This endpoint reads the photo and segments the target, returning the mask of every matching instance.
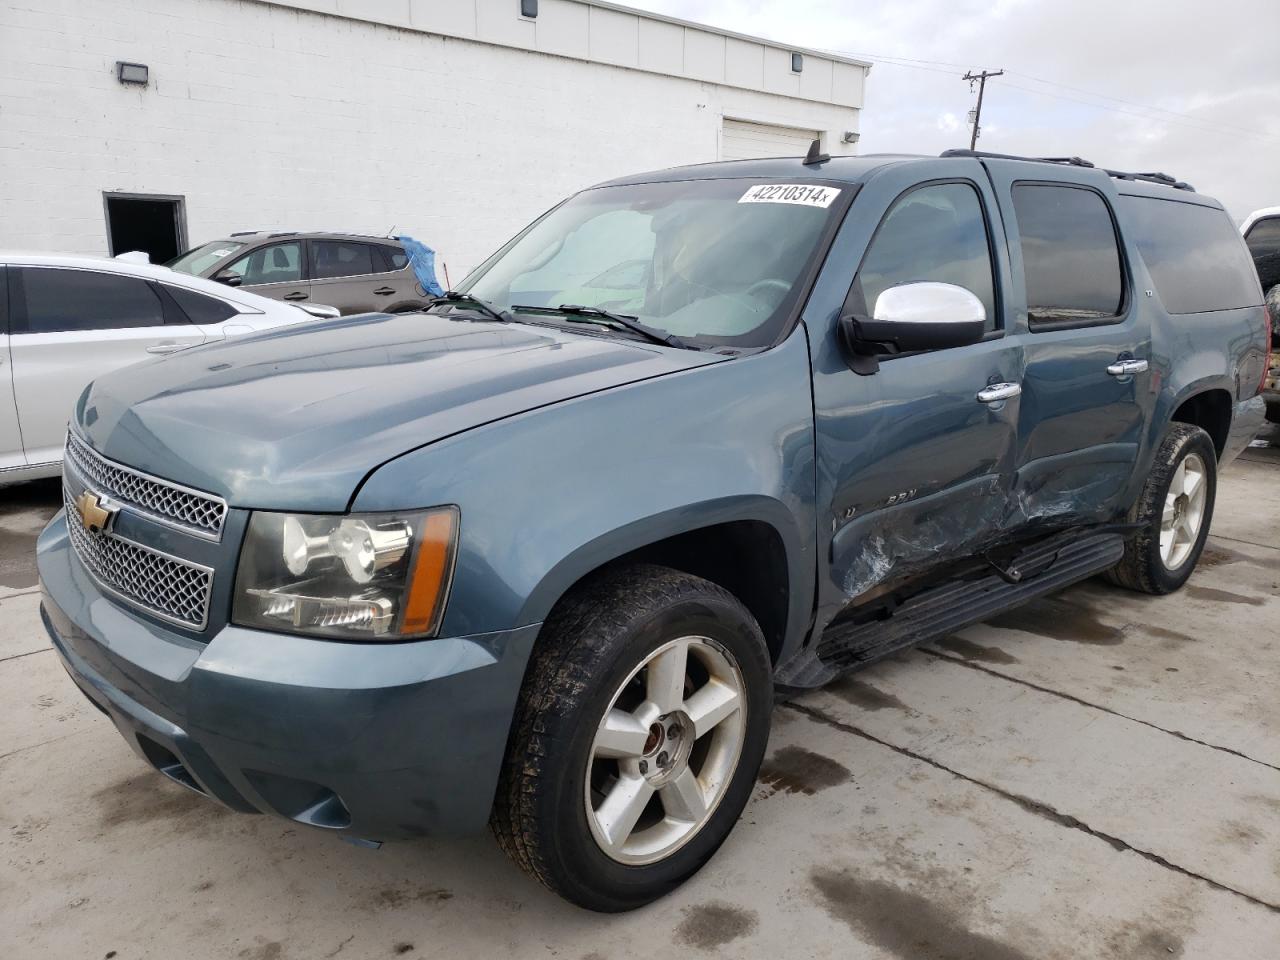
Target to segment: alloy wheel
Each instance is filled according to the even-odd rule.
[[[727,790],[741,754],[746,730],[746,697],[742,674],[729,651],[709,638],[689,636],[671,640],[650,653],[616,691],[599,724],[590,752],[584,795],[588,824],[600,849],[612,859],[632,866],[663,860],[692,839],[709,820]]]
[[[1195,547],[1204,518],[1208,488],[1206,464],[1199,454],[1189,452],[1175,470],[1165,499],[1160,528],[1160,556],[1166,569],[1175,570],[1185,563]]]

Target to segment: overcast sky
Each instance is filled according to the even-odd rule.
[[[1007,75],[988,82],[980,149],[1030,155],[1077,155],[1113,169],[1166,171],[1219,198],[1238,221],[1257,207],[1280,205],[1280,0],[859,0],[630,0],[644,9],[792,44],[859,55],[945,62],[902,66],[878,61],[869,75],[858,152],[936,153],[951,146],[968,147],[966,115],[976,99],[961,77],[968,68],[1006,69]]]

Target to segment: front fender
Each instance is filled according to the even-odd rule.
[[[753,521],[766,524],[779,536],[787,557],[790,590],[789,637],[798,624],[806,622],[812,593],[805,578],[814,574],[806,564],[806,548],[802,531],[796,525],[794,514],[781,501],[764,496],[743,495],[693,503],[634,521],[606,532],[575,549],[553,566],[531,591],[518,617],[520,623],[542,622],[563,594],[584,577],[619,557],[675,536],[716,525],[741,521]]]
[[[506,629],[541,621],[565,589],[604,562],[667,536],[730,520],[757,519],[775,528],[787,552],[792,591],[804,599],[787,624],[804,620],[804,603],[811,605],[815,570],[815,477],[810,366],[802,327],[777,348],[609,389],[533,410],[455,435],[394,459],[376,470],[357,492],[352,509],[374,512],[455,503],[461,512],[458,564],[442,631],[447,635],[467,635],[487,629]]]

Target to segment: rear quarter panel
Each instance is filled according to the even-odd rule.
[[[1269,325],[1260,286],[1257,290],[1257,306],[1187,314],[1171,314],[1165,309],[1153,279],[1138,251],[1133,261],[1135,295],[1150,304],[1151,330],[1151,358],[1150,389],[1155,395],[1155,404],[1135,481],[1134,497],[1145,479],[1153,456],[1166,428],[1179,407],[1190,398],[1209,391],[1221,391],[1231,399],[1233,421],[1231,435],[1221,458],[1226,461],[1239,452],[1243,434],[1235,421],[1253,421],[1260,405],[1255,402],[1265,360]],[[1116,211],[1122,228],[1129,236],[1130,247],[1136,247],[1133,238],[1135,230],[1122,195]],[[1215,200],[1194,194],[1178,200],[1222,210]],[[1241,240],[1241,256],[1248,255]]]

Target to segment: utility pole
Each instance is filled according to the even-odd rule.
[[[972,117],[972,129],[970,149],[975,150],[979,132],[981,114],[986,80],[990,78],[1003,75],[1003,70],[991,72],[984,70],[977,74],[969,72],[963,77],[970,82],[971,90],[974,81],[979,82],[979,91],[977,105]]]

